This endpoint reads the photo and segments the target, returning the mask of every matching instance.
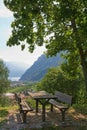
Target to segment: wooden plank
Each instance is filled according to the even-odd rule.
[[[20,104],[22,108],[22,110],[32,111],[33,110],[31,106],[25,102],[23,100]]]
[[[50,103],[52,104],[60,109],[67,109],[68,107],[66,104],[62,104],[53,99],[50,99],[49,102]]]
[[[28,112],[34,110],[30,107],[32,106],[30,106],[25,102],[21,102],[20,105],[20,113],[22,114],[23,122],[24,123],[26,123],[27,115]]]
[[[61,101],[70,105],[71,105],[72,101],[72,96],[62,93],[58,91],[56,91],[55,94],[59,101]]]
[[[70,96],[66,94],[64,94],[58,91],[56,91],[55,94],[58,100],[58,101],[54,100],[56,99],[50,99],[49,102],[51,105],[51,111],[53,111],[53,106],[57,107],[61,112],[62,116],[62,122],[65,122],[65,113],[69,108],[70,104],[71,106],[72,100],[72,96]],[[57,102],[60,101],[62,102]]]

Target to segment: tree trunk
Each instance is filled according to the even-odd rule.
[[[81,63],[83,71],[84,78],[85,82],[85,86],[86,96],[87,98],[87,64],[85,51],[84,53],[83,50],[80,45],[79,41],[81,41],[81,40],[76,27],[75,19],[74,17],[71,21],[71,26],[72,24],[73,31],[76,37],[76,41],[77,41],[76,45],[79,50],[80,57],[81,59]]]
[[[85,83],[86,97],[87,95],[87,63],[85,55],[83,52],[83,50],[79,49],[79,51],[81,59],[81,63],[83,71],[83,72]]]

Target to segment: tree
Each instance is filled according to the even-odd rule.
[[[70,57],[72,60],[72,63],[75,64],[77,60],[78,66],[73,69],[77,70],[77,68],[80,64],[82,67],[85,81],[86,91],[87,94],[87,1],[85,0],[44,0],[17,0],[4,0],[6,7],[12,11],[13,11],[14,17],[15,18],[11,25],[13,29],[12,31],[12,35],[9,39],[7,43],[7,45],[11,46],[14,45],[21,45],[22,49],[22,51],[25,47],[25,42],[28,44],[29,50],[31,53],[37,45],[41,46],[44,42],[45,43],[47,50],[47,54],[51,56],[56,54],[61,51],[65,51],[67,55],[67,63]],[[72,59],[72,53],[74,55],[74,59]],[[21,41],[26,41],[23,43]]]
[[[73,96],[73,101],[74,103],[77,102],[79,96],[80,97],[80,101],[83,97],[82,96],[84,95],[80,95],[81,90],[84,85],[83,78],[82,79],[82,75],[80,72],[76,78],[76,76],[74,77],[75,76],[71,77],[73,76],[70,77],[67,73],[67,71],[62,71],[64,70],[60,67],[56,67],[54,68],[50,68],[47,73],[42,80],[38,83],[37,84],[37,90],[44,90],[46,91],[55,94],[53,93],[57,90],[58,91],[62,91],[60,92],[66,93]],[[65,66],[66,66],[66,64],[62,64]],[[85,101],[85,98],[82,100]]]
[[[0,95],[4,92],[6,91],[9,86],[10,83],[8,79],[8,70],[2,60],[0,60]]]

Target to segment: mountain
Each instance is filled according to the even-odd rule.
[[[7,61],[4,62],[9,71],[9,77],[21,77],[25,71],[26,71],[29,66],[30,65],[24,64],[26,63],[16,62],[5,62]]]
[[[23,75],[21,76],[20,81],[29,81],[33,82],[40,81],[44,76],[47,72],[48,68],[55,67],[59,65],[60,65],[61,61],[62,63],[62,58],[60,58],[60,54],[57,54],[57,56],[55,56],[48,58],[44,55],[42,55],[36,60],[38,61],[35,61],[33,65],[28,69],[27,69]]]

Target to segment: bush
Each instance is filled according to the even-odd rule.
[[[11,104],[10,99],[7,97],[1,97],[0,100],[0,106],[3,107],[10,106]]]
[[[74,103],[73,108],[75,108],[76,111],[82,113],[83,114],[87,114],[87,104],[75,104]]]

